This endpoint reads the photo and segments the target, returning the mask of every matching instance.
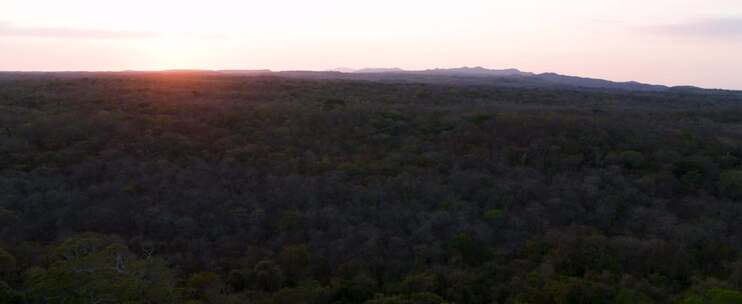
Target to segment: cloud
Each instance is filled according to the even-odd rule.
[[[712,18],[692,20],[687,22],[670,24],[663,24],[644,27],[643,30],[651,33],[663,35],[710,38],[742,38],[742,17],[728,17],[726,18]]]
[[[157,37],[157,33],[146,31],[125,31],[94,29],[83,29],[56,27],[18,27],[6,22],[0,22],[0,36],[32,37],[45,38],[66,38],[89,39],[141,39]]]
[[[175,36],[188,37],[198,39],[223,39],[227,36],[219,35],[188,33],[181,33],[167,34],[149,31],[114,30],[100,29],[88,29],[57,27],[21,27],[5,22],[0,22],[0,36],[47,38],[87,39],[105,39],[109,40],[132,39],[147,39],[168,36]]]

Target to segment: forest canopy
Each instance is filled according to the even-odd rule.
[[[14,76],[6,73],[0,80],[0,303],[343,303],[392,304],[481,303],[742,303],[742,94],[722,91],[639,92],[602,89],[501,87],[494,85],[421,84],[182,73],[104,73],[79,75],[51,74]]]

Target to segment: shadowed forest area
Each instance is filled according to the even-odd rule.
[[[0,302],[16,304],[57,303],[356,303],[379,304],[497,303],[638,303],[729,304],[742,302],[742,94],[728,91],[676,90],[657,92],[564,88],[520,88],[489,85],[428,84],[186,73],[0,74]]]

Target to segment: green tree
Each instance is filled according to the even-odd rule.
[[[283,248],[278,257],[278,261],[284,271],[287,280],[289,284],[295,284],[300,280],[304,278],[308,275],[310,264],[310,255],[309,251],[305,245],[288,245]]]
[[[693,294],[686,297],[681,303],[684,304],[737,304],[742,303],[742,293],[738,291],[727,289],[718,288],[714,288],[700,294]]]
[[[21,304],[23,299],[22,294],[12,288],[4,281],[0,281],[0,303],[7,304]]]
[[[265,260],[256,264],[253,271],[255,280],[256,287],[260,290],[265,291],[271,292],[280,289],[283,285],[285,279],[284,274],[282,270],[279,265],[274,262],[270,260]]]
[[[8,252],[2,248],[0,248],[0,278],[16,271],[16,259]]]
[[[186,284],[191,297],[198,299],[204,300],[210,303],[216,303],[221,295],[224,288],[220,278],[218,274],[211,272],[199,272],[191,275]]]
[[[319,282],[313,281],[309,281],[300,286],[292,288],[284,288],[273,294],[270,303],[324,303],[328,301],[322,298],[327,296],[326,291],[323,287],[320,286]]]
[[[720,176],[720,190],[722,194],[726,196],[731,198],[736,199],[742,198],[742,170],[730,170],[723,172]]]
[[[447,303],[444,299],[437,295],[432,293],[417,293],[408,295],[386,296],[380,296],[372,300],[365,301],[365,304],[443,304]]]
[[[302,228],[302,214],[299,210],[295,209],[290,209],[292,210],[287,210],[283,212],[278,224],[281,231],[289,232],[296,231]]]
[[[410,274],[401,282],[400,286],[403,291],[408,292],[432,292],[436,291],[439,287],[439,279],[434,273],[430,272],[424,272],[422,273]]]
[[[179,295],[175,286],[175,276],[162,259],[152,257],[141,259],[137,258],[119,241],[113,238],[92,234],[87,234],[67,239],[53,249],[54,255],[51,265],[47,268],[32,268],[26,271],[25,283],[33,299],[54,299],[60,303],[178,303]]]
[[[615,303],[618,304],[649,304],[653,303],[652,299],[646,295],[638,291],[630,289],[622,289],[617,293]]]
[[[490,258],[490,253],[483,243],[478,240],[476,240],[467,234],[461,233],[452,239],[449,244],[450,247],[454,254],[460,255],[464,262],[465,263],[471,266],[476,266],[482,264]]]
[[[611,287],[601,283],[597,283],[578,278],[562,278],[561,280],[549,282],[546,287],[553,299],[554,303],[597,304],[601,303],[610,304],[614,303],[615,294]]]
[[[339,302],[356,303],[362,303],[371,298],[378,287],[375,280],[368,275],[362,272],[357,274],[349,280],[343,280],[339,282],[336,297],[339,299],[343,299]]]
[[[619,157],[624,166],[629,169],[636,169],[640,167],[644,163],[645,159],[644,155],[640,152],[631,150],[620,153]]]
[[[485,211],[484,215],[484,219],[491,221],[494,221],[500,219],[504,217],[504,211],[501,209],[497,208],[493,208],[486,211]]]
[[[711,304],[738,304],[742,303],[742,292],[726,289],[716,288],[709,291],[710,301]]]

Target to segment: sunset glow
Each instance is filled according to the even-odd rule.
[[[339,67],[394,67],[420,69],[437,67],[482,66],[494,68],[515,68],[535,72],[554,72],[619,80],[631,80],[672,85],[690,84],[708,87],[742,88],[742,4],[737,0],[588,1],[584,0],[550,1],[397,1],[383,0],[366,2],[330,0],[306,1],[117,1],[85,1],[0,0],[0,70],[95,70],[224,69],[323,70]]]

